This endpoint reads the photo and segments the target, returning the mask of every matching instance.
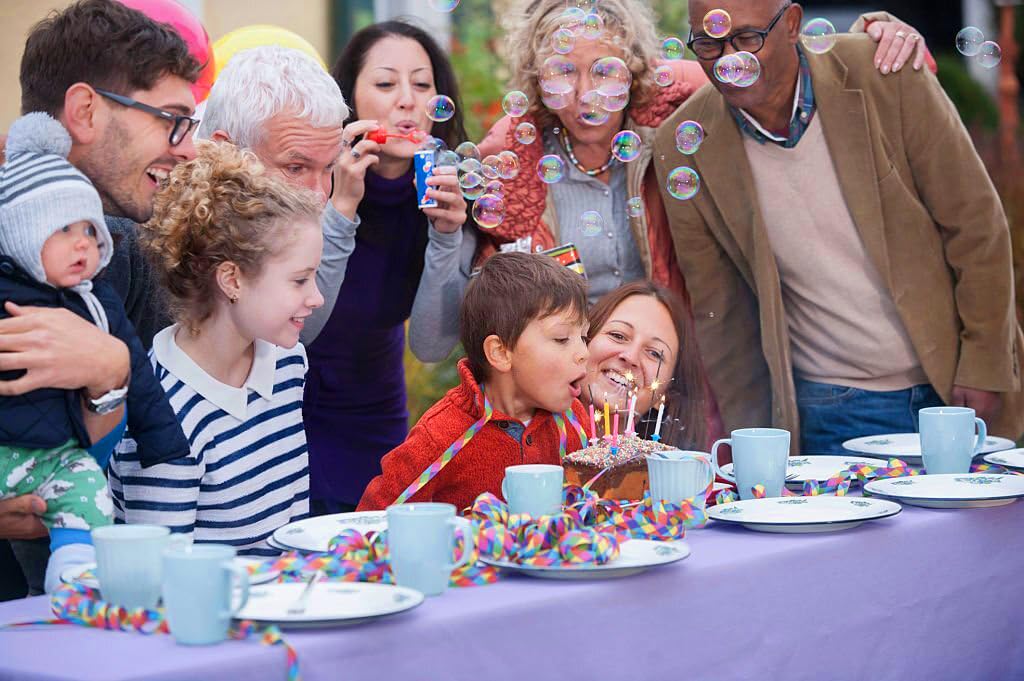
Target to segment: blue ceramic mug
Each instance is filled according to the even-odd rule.
[[[781,497],[785,481],[791,436],[789,431],[773,428],[746,428],[732,431],[730,438],[717,440],[711,449],[711,457],[717,475],[736,483],[740,499],[754,499],[753,488],[757,485],[764,485],[766,497]],[[727,474],[721,469],[718,459],[718,448],[723,444],[730,444],[732,448],[733,474]]]
[[[560,465],[529,464],[509,466],[505,468],[505,475],[501,486],[502,494],[508,504],[511,513],[518,514],[526,513],[535,518],[545,515],[553,515],[561,513],[564,470]]]
[[[249,592],[249,577],[245,569],[232,563],[237,551],[232,546],[219,544],[199,544],[188,546],[171,546],[164,550],[162,591],[165,610],[170,632],[181,645],[205,645],[218,643],[226,639],[231,620],[247,603]],[[238,603],[232,603],[236,589],[239,593]]]
[[[703,509],[706,503],[706,493],[714,478],[714,470],[708,453],[693,451],[667,450],[646,455],[651,499],[655,501],[666,501],[676,504],[689,499],[694,506]]]
[[[130,609],[156,607],[160,599],[162,575],[162,552],[170,543],[183,545],[192,541],[184,535],[171,535],[169,528],[155,525],[137,524],[116,524],[93,529],[91,533],[97,560],[97,576],[104,601]]]
[[[440,595],[447,588],[452,570],[468,562],[474,546],[471,524],[467,519],[455,516],[455,505],[440,503],[409,503],[389,506],[387,510],[387,540],[390,562],[396,584],[414,589],[428,596]],[[452,559],[455,546],[456,530],[460,531],[464,538],[462,554],[453,563]]]
[[[981,451],[987,436],[987,426],[983,419],[977,418],[974,409],[963,407],[943,407],[922,408],[919,412],[919,422],[922,460],[927,474],[956,473],[969,473],[973,457]]]

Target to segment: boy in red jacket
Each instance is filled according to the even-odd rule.
[[[368,484],[357,510],[382,509],[397,502],[428,501],[452,503],[460,510],[467,508],[480,493],[491,492],[500,496],[505,467],[520,464],[560,464],[560,455],[585,447],[584,410],[578,399],[589,353],[584,339],[588,329],[585,279],[544,254],[500,253],[489,259],[468,287],[461,309],[461,340],[468,357],[459,362],[460,385],[452,389],[417,422],[404,443],[381,459],[383,472]]]

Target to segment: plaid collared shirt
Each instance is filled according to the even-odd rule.
[[[783,138],[773,134],[765,129],[742,109],[730,108],[740,130],[761,144],[770,142],[786,148],[792,148],[796,146],[809,126],[816,110],[812,79],[809,64],[801,48],[797,46],[800,65],[797,90],[795,96],[793,112],[790,122],[788,136]]]

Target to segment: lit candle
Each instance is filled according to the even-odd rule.
[[[589,413],[591,430],[592,438],[597,438],[597,431],[595,417],[595,408],[592,402],[589,408]]]
[[[626,432],[627,436],[635,436],[634,423],[634,412],[637,399],[637,395],[636,391],[632,391],[630,396],[628,417],[626,427]]]
[[[618,447],[619,427],[619,415],[616,411],[613,418],[613,443],[615,447]]]
[[[665,403],[665,397],[662,395],[657,414],[655,431],[651,439],[655,441],[660,441],[660,433]]]
[[[611,424],[610,411],[610,407],[608,402],[606,398],[604,405],[604,428],[605,438],[610,437],[610,428]]]

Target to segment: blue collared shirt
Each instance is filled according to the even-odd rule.
[[[800,65],[792,115],[789,126],[789,133],[787,137],[781,137],[765,129],[752,117],[741,109],[729,107],[741,131],[761,144],[771,142],[788,149],[796,146],[809,126],[815,113],[816,109],[810,66],[802,50],[797,46]]]

